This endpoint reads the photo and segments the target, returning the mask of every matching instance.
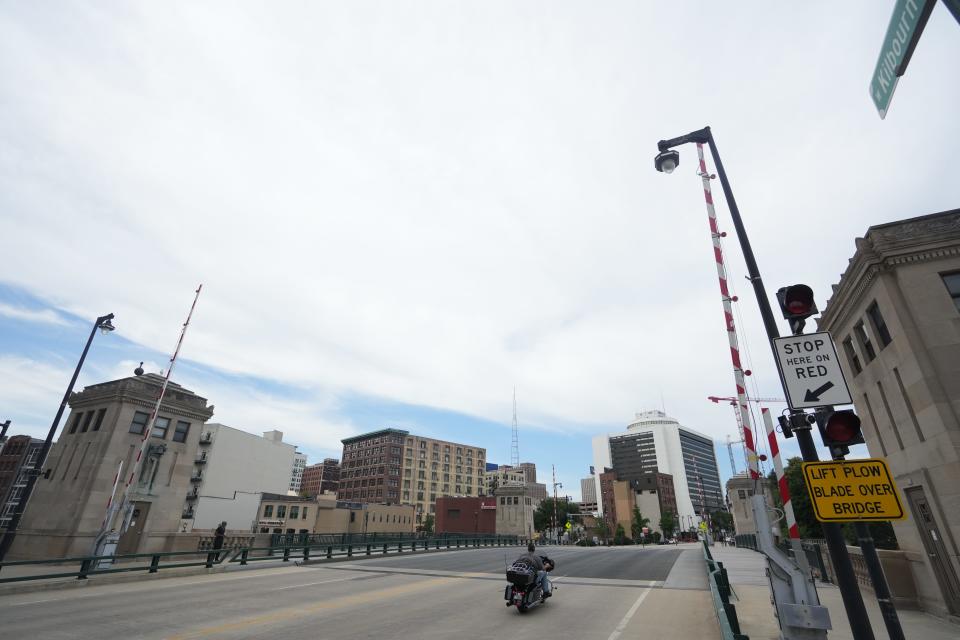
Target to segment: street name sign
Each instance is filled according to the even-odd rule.
[[[884,521],[905,519],[906,515],[895,484],[884,459],[865,459],[857,460],[822,462],[806,462],[801,465],[816,519],[822,522],[870,521]]]
[[[910,59],[935,4],[937,0],[897,0],[881,49],[880,54],[870,84],[870,94],[881,118],[884,119],[889,107],[900,76],[904,74]]]
[[[777,358],[777,362],[787,395],[788,405],[793,409],[801,409],[832,405],[852,404],[852,400],[842,372],[833,341],[828,331],[810,334],[777,338],[773,340]]]

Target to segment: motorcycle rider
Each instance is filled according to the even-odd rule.
[[[552,571],[554,565],[553,561],[546,556],[540,556],[535,553],[536,549],[534,542],[529,542],[527,549],[527,553],[519,557],[516,562],[527,564],[537,571],[537,580],[543,591],[543,598],[549,598],[552,594],[552,587],[545,567],[549,566]]]

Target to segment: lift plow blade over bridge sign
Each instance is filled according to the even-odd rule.
[[[773,340],[777,357],[777,363],[786,391],[789,406],[794,409],[801,409],[832,405],[842,405],[851,404],[852,400],[842,372],[833,340],[828,332],[821,332],[810,334],[777,338]]]

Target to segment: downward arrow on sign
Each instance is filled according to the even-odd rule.
[[[804,402],[816,401],[820,400],[820,396],[834,386],[834,382],[828,382],[820,387],[812,391],[808,389],[805,394]]]

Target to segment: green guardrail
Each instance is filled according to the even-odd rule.
[[[708,571],[708,580],[723,640],[749,640],[748,636],[741,633],[735,605],[730,602],[731,589],[726,570],[722,563],[714,560],[708,546],[707,541],[702,541],[703,549]]]
[[[527,539],[481,538],[446,538],[400,540],[388,542],[347,544],[340,545],[332,544],[322,545],[314,544],[259,547],[243,547],[231,549],[74,557],[39,560],[9,561],[0,563],[0,584],[36,580],[73,577],[83,581],[90,575],[143,571],[154,574],[162,569],[197,567],[212,568],[216,565],[236,563],[243,565],[256,561],[279,560],[286,562],[292,559],[305,561],[340,558],[350,558],[420,551],[527,545]],[[79,562],[78,571],[63,571],[25,576],[3,577],[2,570],[7,567],[26,566],[65,565]],[[193,561],[161,563],[173,557],[198,557],[202,559]],[[113,565],[148,558],[150,563],[133,566],[117,566]],[[108,567],[98,568],[102,561],[107,561]]]

